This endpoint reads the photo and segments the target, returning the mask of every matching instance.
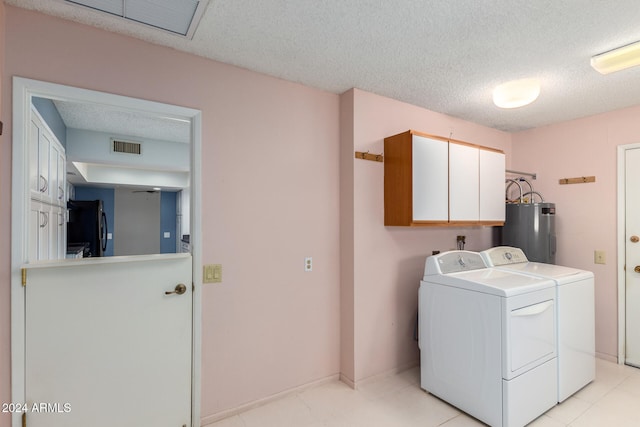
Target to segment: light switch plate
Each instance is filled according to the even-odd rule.
[[[222,264],[210,264],[208,265],[204,265],[203,270],[203,283],[218,283],[222,282]]]

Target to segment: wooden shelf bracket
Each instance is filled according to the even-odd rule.
[[[370,154],[369,151],[365,152],[361,152],[357,151],[355,153],[355,158],[359,159],[368,160],[372,161],[383,162],[384,157],[383,154]]]
[[[594,176],[585,176],[581,177],[569,178],[559,179],[559,184],[563,185],[568,184],[588,183],[592,183],[596,181],[596,177]]]

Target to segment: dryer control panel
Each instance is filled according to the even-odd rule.
[[[425,264],[425,276],[439,274],[447,274],[465,271],[488,268],[487,266],[479,253],[470,251],[458,250],[454,251],[449,251],[428,257]]]
[[[498,266],[514,264],[527,263],[528,260],[522,249],[508,246],[500,246],[488,249],[482,252],[488,265],[491,266]]]

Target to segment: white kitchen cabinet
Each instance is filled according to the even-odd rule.
[[[64,148],[36,110],[32,107],[29,135],[29,186],[31,195],[30,199],[29,244],[29,261],[57,259],[63,259],[66,255],[66,204],[67,200],[66,161],[66,154]]]
[[[66,170],[66,161],[64,148],[58,144],[52,144],[50,150],[50,189],[49,194],[53,204],[61,205],[66,204],[65,196]]]
[[[40,170],[39,166],[40,160],[40,149],[39,145],[40,141],[40,123],[32,117],[30,122],[28,147],[29,151],[29,185],[31,197],[40,197],[40,181],[39,183]]]
[[[66,257],[66,225],[67,211],[65,207],[52,205],[35,200],[30,200],[29,257],[30,261],[44,260],[63,259]]]
[[[417,135],[412,135],[412,195],[412,217],[414,221],[447,221],[448,217],[448,165],[448,148],[445,142]]]
[[[51,242],[50,205],[37,201],[31,200],[30,208],[29,251],[29,261],[40,260],[46,260],[51,259]]]
[[[414,226],[429,225],[447,225],[449,213],[448,202],[448,142],[441,138],[409,131],[384,139],[384,225]]]
[[[477,225],[503,225],[505,207],[504,196],[505,156],[501,151],[464,142],[426,134],[414,131],[408,131],[385,139],[384,158],[384,224],[400,226],[454,226]]]
[[[454,143],[449,143],[449,222],[464,221],[479,221],[479,201],[480,197],[479,186],[479,150],[476,146]]]
[[[32,198],[40,199],[49,197],[49,179],[50,155],[51,139],[42,122],[38,115],[32,112],[30,138],[29,146],[30,150],[30,186]]]
[[[480,221],[492,221],[505,222],[505,194],[504,190],[505,180],[505,171],[506,165],[504,153],[498,151],[481,149],[479,153],[480,198],[479,202],[479,211]]]
[[[34,107],[31,112],[31,118],[29,138],[29,169],[31,198],[47,203],[63,206],[66,205],[65,191],[66,183],[66,154],[64,148],[46,124]]]
[[[66,209],[61,206],[50,206],[49,223],[50,241],[49,259],[66,259]]]

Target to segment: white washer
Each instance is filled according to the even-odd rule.
[[[452,251],[428,257],[425,264],[425,274],[419,289],[419,345],[421,352],[421,387],[491,426],[517,427],[524,426],[557,403],[556,315],[555,307],[556,299],[555,283],[551,280],[487,268],[480,254],[468,251]]]
[[[502,246],[489,249],[481,253],[487,265],[501,269],[533,276],[553,279],[557,284],[558,354],[558,402],[563,401],[595,379],[595,325],[594,292],[594,276],[593,272],[568,267],[536,262],[529,262],[522,249]]]

